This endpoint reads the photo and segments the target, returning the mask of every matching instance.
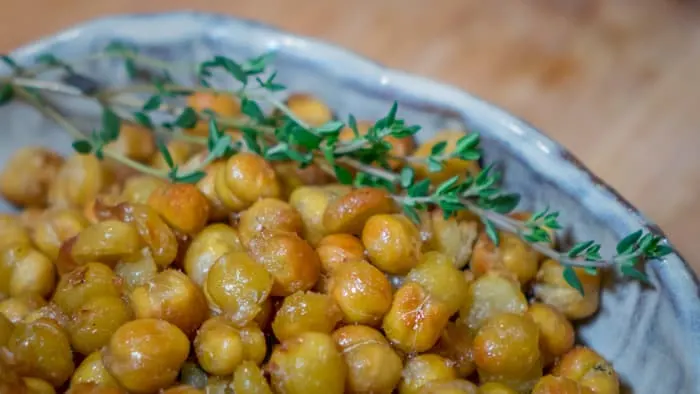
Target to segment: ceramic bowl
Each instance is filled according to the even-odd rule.
[[[389,69],[336,46],[280,31],[258,23],[215,15],[182,12],[166,14],[117,16],[88,22],[14,51],[12,55],[22,64],[29,64],[40,54],[50,52],[65,60],[101,50],[114,40],[132,43],[141,51],[168,61],[194,64],[218,53],[240,59],[274,50],[278,53],[274,64],[280,78],[291,90],[313,93],[329,103],[343,120],[350,112],[361,118],[376,118],[385,114],[394,99],[400,102],[399,116],[424,127],[418,139],[424,139],[436,130],[459,122],[484,134],[485,160],[500,162],[506,187],[525,196],[520,209],[535,209],[548,205],[560,211],[569,230],[566,235],[568,240],[595,239],[603,241],[603,254],[612,254],[615,243],[624,235],[641,227],[660,235],[660,230],[613,190],[602,182],[561,146],[533,127],[491,104],[456,88],[420,77]],[[595,349],[614,364],[626,390],[639,394],[700,393],[700,302],[697,277],[679,255],[675,253],[662,260],[651,262],[647,268],[654,288],[643,288],[636,282],[607,280],[600,311],[579,329],[580,340]],[[70,151],[70,139],[54,125],[18,103],[0,108],[0,161],[4,161],[18,147],[30,144],[46,145],[66,153]],[[121,83],[126,77],[121,62],[102,60],[89,63],[82,71],[104,83]],[[185,73],[176,77],[185,80],[193,76]]]

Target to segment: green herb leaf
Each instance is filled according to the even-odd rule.
[[[415,176],[414,170],[410,167],[405,167],[401,170],[400,177],[400,183],[403,188],[407,188],[411,186],[414,182]]]
[[[632,250],[641,237],[643,233],[641,229],[637,231],[628,235],[621,240],[617,245],[616,250],[618,254],[623,254],[628,252]]]
[[[483,217],[482,221],[485,226],[485,230],[487,235],[492,242],[495,246],[499,246],[500,242],[500,240],[498,232],[495,227],[494,223],[488,219],[484,218]]]
[[[414,184],[406,191],[410,197],[423,197],[427,195],[429,191],[431,183],[429,179],[424,179]]]
[[[212,150],[211,148],[209,155],[213,159],[217,159],[223,157],[228,151],[232,144],[232,140],[230,135],[225,135],[217,140]]]
[[[590,275],[596,276],[598,275],[598,271],[597,267],[591,266],[585,266],[587,267],[583,267],[585,272]]]
[[[241,111],[246,115],[252,119],[258,122],[264,122],[265,116],[263,112],[255,101],[243,97],[241,104]]]
[[[437,156],[443,153],[445,150],[447,146],[447,142],[445,141],[441,141],[437,143],[431,148],[431,156]]]
[[[318,148],[323,139],[317,135],[305,129],[298,127],[300,128],[295,128],[294,132],[290,135],[290,140],[299,145],[309,150],[314,150]]]
[[[456,144],[455,153],[457,154],[475,149],[479,145],[480,139],[480,134],[476,132],[471,132],[462,137],[458,140]]]
[[[385,116],[386,122],[386,126],[384,127],[388,127],[390,126],[395,122],[398,108],[398,102],[394,101],[390,110],[386,117]]]
[[[415,224],[420,226],[420,217],[418,212],[414,207],[406,205],[402,206],[404,214]]]
[[[176,182],[193,184],[198,182],[206,176],[206,172],[199,170],[198,170],[191,173],[180,176],[178,176],[173,180]]]
[[[620,267],[621,272],[624,276],[632,278],[640,281],[647,284],[651,284],[651,283],[647,275],[643,272],[636,269],[633,265],[629,264],[625,264]]]
[[[435,191],[436,196],[437,195],[442,195],[446,193],[452,189],[457,183],[460,177],[459,175],[456,175],[439,184]]]
[[[0,55],[0,60],[1,60],[6,64],[15,72],[16,72],[20,71],[20,67],[10,56],[6,55],[2,54],[4,55]]]
[[[334,169],[336,177],[341,184],[350,185],[353,183],[353,176],[351,172],[347,169],[341,166],[335,164]]]
[[[155,110],[159,108],[161,104],[162,100],[160,95],[153,95],[145,102],[142,108],[146,112]]]
[[[651,257],[656,258],[658,258],[666,256],[673,253],[673,248],[667,245],[658,245],[651,255]]]
[[[356,118],[351,113],[348,117],[348,125],[351,129],[353,132],[354,136],[356,139],[360,138],[360,134],[359,133]]]
[[[223,133],[219,130],[218,125],[214,117],[210,117],[208,124],[208,133],[207,146],[209,151],[212,151],[216,145],[218,140],[222,137]]]
[[[484,207],[495,212],[502,214],[507,214],[511,212],[516,208],[520,201],[520,194],[511,193],[509,194],[501,194],[489,199],[485,201]]]
[[[175,125],[181,128],[186,129],[192,128],[196,125],[198,118],[197,114],[194,109],[190,107],[186,107],[175,120]]]
[[[4,85],[0,86],[0,105],[3,105],[7,103],[13,98],[14,92],[12,87],[9,83]]]
[[[576,244],[567,252],[567,256],[571,258],[575,258],[580,256],[584,251],[590,247],[595,243],[592,239],[588,241],[580,242]]]
[[[246,127],[244,127],[239,130],[243,133],[243,139],[248,149],[257,154],[262,154],[262,150],[260,145],[257,140],[257,130]]]
[[[481,157],[481,152],[474,150],[468,150],[460,153],[459,158],[466,161],[475,161],[480,159]]]
[[[162,141],[158,141],[157,144],[159,150],[169,168],[173,169],[174,165],[174,162],[172,157],[169,151],[166,146]]]
[[[136,121],[140,124],[149,129],[153,129],[154,127],[153,123],[148,115],[142,112],[134,112],[133,115]]]
[[[428,157],[426,161],[428,165],[428,168],[429,172],[433,173],[441,171],[443,168],[442,164],[435,159],[435,158],[431,156],[429,157]]]
[[[345,126],[343,122],[339,121],[330,121],[323,125],[315,128],[313,130],[322,135],[334,135],[339,133],[341,129]]]
[[[584,297],[584,290],[582,284],[575,271],[571,266],[565,266],[563,272],[563,276],[568,285],[575,289]]]
[[[224,68],[227,72],[240,82],[246,85],[248,76],[241,66],[233,60],[229,58],[221,56],[215,56],[214,60],[217,65]]]
[[[90,142],[86,140],[77,140],[72,143],[72,146],[75,151],[82,154],[87,154],[91,153],[92,149],[92,146]]]
[[[121,120],[112,110],[107,107],[104,107],[102,113],[102,130],[101,137],[104,143],[108,143],[117,139],[118,138],[121,124]]]

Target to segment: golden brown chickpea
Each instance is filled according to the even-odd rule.
[[[176,380],[180,368],[188,357],[190,346],[187,336],[175,326],[163,320],[151,319],[138,319],[124,324],[113,334],[103,354],[103,362],[110,374],[126,389],[135,393],[151,393],[170,386]]]
[[[37,309],[33,310],[26,315],[23,320],[24,323],[29,323],[41,319],[47,319],[52,320],[58,324],[61,328],[66,329],[69,327],[70,316],[67,315],[59,306],[52,302],[49,303]]]
[[[66,313],[71,314],[87,301],[102,296],[112,296],[119,297],[121,294],[121,281],[108,266],[100,263],[88,263],[61,277],[53,297],[53,301]]]
[[[346,386],[346,392],[356,394],[365,393],[390,394],[399,382],[403,366],[400,358],[380,332],[367,326],[354,325],[339,328],[333,334],[333,338],[342,352],[348,371]]]
[[[149,318],[162,319],[176,326],[188,336],[193,336],[198,327],[202,324],[207,317],[207,305],[203,293],[189,277],[179,271],[169,269],[155,275],[155,277],[144,285],[134,289],[129,296],[130,304],[137,319]]]
[[[272,329],[276,338],[281,341],[297,336],[305,332],[318,332],[330,334],[342,317],[341,311],[331,297],[327,295],[310,292],[303,292],[299,291],[285,298],[272,323]]]
[[[365,249],[360,240],[355,236],[348,234],[333,234],[323,237],[320,241],[317,247],[317,252],[319,256],[323,273],[330,275],[338,266],[351,261],[363,261],[365,258]]]
[[[72,209],[55,209],[46,211],[41,215],[33,225],[32,240],[39,249],[42,252],[52,260],[56,259],[62,243],[78,234],[90,224],[81,213]]]
[[[291,95],[290,95],[286,101],[287,107],[300,119],[312,127],[318,127],[332,120],[333,116],[331,109],[319,99],[309,94],[301,93],[296,93]]]
[[[40,378],[46,380],[55,387],[59,387],[71,377],[74,369],[73,356],[69,341],[65,333],[54,321],[47,319],[41,319],[28,323],[22,323],[17,325],[10,338],[7,345],[24,372],[24,376]]]
[[[139,125],[127,123],[122,123],[120,129],[118,138],[105,146],[106,150],[112,151],[136,161],[145,162],[149,160],[156,151],[156,147],[154,135],[151,131]]]
[[[14,328],[14,324],[3,314],[0,314],[0,348],[6,345]]]
[[[443,161],[443,170],[436,172],[430,172],[426,164],[422,163],[415,164],[414,167],[417,177],[430,179],[433,184],[440,183],[456,175],[464,176],[468,174],[476,175],[480,169],[477,161],[468,161],[455,158]],[[464,131],[456,130],[444,130],[437,133],[431,138],[420,145],[413,154],[413,157],[418,158],[426,159],[430,156],[433,146],[443,141],[448,143],[442,155],[446,155],[453,152],[456,146],[458,140],[466,135]]]
[[[445,219],[442,211],[438,209],[431,212],[421,212],[421,226],[420,230],[424,251],[437,251],[442,253],[449,257],[453,260],[456,267],[461,269],[468,263],[472,253],[472,249],[478,235],[477,222],[470,220],[463,220],[453,217]]]
[[[569,320],[561,313],[549,305],[540,303],[533,303],[528,309],[527,314],[538,326],[540,330],[540,347],[546,366],[550,365],[556,357],[560,356],[571,350],[574,345],[575,337],[575,333],[574,328]]]
[[[396,157],[405,157],[410,155],[416,148],[414,140],[412,136],[398,138],[390,135],[382,139],[391,145],[390,154]],[[346,143],[355,139],[355,133],[351,127],[344,127],[339,134],[339,140]],[[374,126],[374,122],[364,121],[357,121],[357,131],[360,136],[364,136],[369,132],[370,127]],[[401,160],[390,159],[389,163],[392,169],[397,170],[402,164]]]
[[[558,361],[553,370],[552,374],[570,379],[589,389],[596,394],[617,394],[621,391],[618,377],[612,365],[597,353],[589,348],[577,346],[566,354]]]
[[[433,381],[426,384],[419,390],[419,394],[478,394],[477,387],[474,383],[466,380],[456,379],[455,380],[439,381]]]
[[[0,213],[0,248],[3,248],[9,245],[20,244],[26,244],[30,245],[32,242],[26,228],[22,224],[18,217],[12,215]]]
[[[209,164],[205,169],[206,174],[196,185],[199,190],[209,202],[209,221],[223,221],[229,216],[230,211],[216,193],[215,186],[216,175],[218,171],[226,165],[224,160],[218,160]]]
[[[363,229],[370,218],[376,215],[380,217],[396,212],[396,206],[391,196],[387,191],[382,189],[365,187],[354,190],[334,200],[328,204],[323,215],[323,226],[328,233],[348,233],[356,235],[362,234],[364,244],[365,238]]]
[[[166,184],[153,190],[148,200],[148,205],[154,209],[170,226],[179,231],[189,235],[193,235],[201,231],[205,226],[207,222],[209,213],[209,202],[194,185],[179,183],[177,184]]]
[[[393,293],[391,285],[385,275],[375,267],[364,261],[350,261],[337,267],[332,275],[329,286],[330,294],[342,311],[343,320],[350,324],[363,324],[375,326],[380,324],[384,316],[391,307]]]
[[[481,382],[496,381],[503,383],[519,392],[529,392],[537,381],[542,375],[542,360],[539,348],[539,331],[537,325],[527,317],[510,313],[502,313],[487,320],[477,333],[474,339],[473,348],[473,356]]]
[[[127,394],[125,391],[118,387],[104,386],[93,383],[81,383],[71,387],[65,394]]]
[[[439,355],[451,361],[459,377],[467,379],[475,370],[472,353],[473,337],[467,328],[458,323],[449,322],[443,331],[437,343],[431,352]]]
[[[281,185],[281,196],[287,199],[298,188],[308,185],[323,185],[332,182],[334,178],[321,169],[318,165],[312,164],[304,168],[300,168],[298,162],[289,161],[287,162],[273,162],[272,164]]]
[[[102,191],[107,189],[111,185],[113,177],[94,155],[87,155],[75,154],[66,160],[54,178],[48,193],[48,200],[50,205],[57,207],[71,207],[81,209],[90,201]]]
[[[26,377],[22,379],[26,385],[28,389],[30,394],[56,394],[56,392],[52,385],[46,381],[42,379],[34,378],[30,377]]]
[[[26,244],[16,244],[0,250],[0,297],[7,296],[15,297],[24,294],[37,294],[43,297],[50,295],[54,288],[55,282],[55,269],[53,264],[47,257],[30,246]]]
[[[239,328],[239,334],[243,343],[244,360],[249,360],[258,365],[262,364],[267,352],[267,345],[265,335],[262,330],[258,327],[256,323],[252,323]]]
[[[595,392],[584,386],[580,386],[577,382],[564,377],[558,377],[551,375],[546,375],[539,380],[533,389],[532,394],[593,394]]]
[[[63,163],[63,158],[56,153],[41,147],[23,147],[14,152],[5,164],[0,176],[0,194],[8,201],[16,206],[31,207],[46,207],[48,191],[58,172]]]
[[[268,297],[265,302],[261,306],[261,311],[255,316],[254,321],[258,326],[263,329],[267,329],[271,323],[275,311],[274,308],[272,298]]]
[[[384,272],[392,274],[404,274],[417,265],[421,256],[420,245],[420,235],[418,229],[407,217],[397,214],[380,214],[369,217],[362,233],[362,240],[370,260],[377,267]]]
[[[14,324],[20,323],[28,315],[32,312],[46,305],[46,301],[41,296],[34,294],[25,294],[17,297],[13,297],[2,301],[0,301],[0,314],[4,315],[9,320]]]
[[[88,299],[73,313],[72,318],[68,326],[68,331],[73,349],[82,354],[86,355],[96,351],[108,343],[110,337],[121,325],[131,319],[131,311],[124,301],[117,297],[113,296],[103,296],[103,297]]]
[[[197,92],[187,97],[187,105],[191,107],[197,112],[201,112],[206,110],[210,110],[223,117],[230,117],[240,114],[240,103],[231,95],[201,92]],[[202,136],[207,136],[209,128],[207,120],[199,120],[191,130],[191,133]]]
[[[272,231],[287,232],[301,234],[302,230],[302,219],[298,212],[290,205],[283,201],[272,198],[265,198],[257,201],[249,208],[241,213],[238,228],[241,240],[244,246],[248,246],[252,238],[265,231]]]
[[[138,174],[128,178],[124,183],[123,189],[121,193],[121,198],[133,204],[147,204],[149,196],[153,191],[167,183],[164,180],[150,175],[142,175]]]
[[[272,385],[275,391],[290,394],[340,394],[344,393],[347,368],[342,357],[330,335],[316,332],[307,332],[298,336],[284,341],[273,350],[268,366]]]
[[[582,285],[584,292],[583,296],[575,289],[567,283],[563,276],[564,266],[553,260],[546,260],[542,265],[538,273],[533,287],[535,296],[544,303],[551,305],[563,313],[568,318],[572,320],[582,319],[590,316],[597,311],[599,304],[601,279],[600,275],[593,275],[586,273],[584,269],[576,266],[574,270]]]
[[[233,377],[234,392],[238,393],[253,394],[272,394],[270,387],[262,372],[255,363],[248,361],[244,361],[237,367]]]
[[[531,281],[537,273],[539,258],[539,254],[530,247],[516,235],[504,232],[499,232],[500,243],[499,246],[495,246],[486,233],[482,231],[474,247],[472,259],[470,266],[473,273],[478,277],[489,271],[500,271],[509,273],[514,275],[521,284],[524,285]]]
[[[506,313],[525,314],[528,307],[527,301],[517,282],[494,272],[490,272],[480,277],[470,284],[467,289],[467,295],[463,304],[460,309],[458,321],[467,327],[474,334],[486,320],[501,313]]]
[[[216,193],[229,210],[237,212],[245,209],[261,198],[278,198],[282,195],[280,185],[274,170],[270,164],[261,157],[252,153],[243,152],[232,156],[228,159],[225,166],[217,171],[217,178],[215,182]]]
[[[143,248],[139,254],[123,260],[118,263],[114,268],[114,273],[123,281],[123,285],[125,290],[131,291],[140,286],[144,285],[153,279],[158,272],[158,268],[148,248]]]
[[[127,258],[136,254],[140,251],[142,245],[142,241],[135,225],[115,220],[108,220],[102,222],[96,223],[89,226],[79,233],[71,250],[71,257],[80,265],[95,261],[104,263],[111,266],[115,265],[119,260]]]
[[[488,382],[479,387],[478,394],[518,394],[514,390],[507,386],[500,383],[494,382]]]
[[[246,252],[232,252],[224,255],[216,261],[209,271],[206,282],[206,291],[210,300],[210,306],[213,310],[224,314],[233,321],[242,324],[249,322],[261,311],[262,305],[270,294],[273,284],[273,279],[264,267],[254,262]]]
[[[206,280],[207,275],[212,265],[223,255],[234,252],[242,252],[245,250],[242,245],[240,240],[238,231],[231,227],[225,224],[213,224],[208,226],[202,231],[194,237],[186,253],[184,260],[184,270],[193,281],[199,285],[202,286]]]
[[[438,381],[444,381],[457,379],[456,373],[449,360],[434,354],[422,354],[409,359],[405,364],[398,390],[399,394],[418,394],[423,386],[431,382]]]
[[[457,312],[464,301],[467,293],[467,284],[464,275],[456,268],[452,259],[438,252],[428,252],[421,257],[420,263],[409,272],[403,283],[416,283],[422,286],[432,298],[444,304],[449,314],[452,315]]]
[[[179,166],[185,164],[195,153],[195,148],[191,143],[175,139],[168,142],[166,146],[168,151],[170,154],[174,164]],[[151,157],[150,164],[154,168],[162,170],[167,170],[170,168],[159,150]]]
[[[387,337],[395,347],[407,353],[427,351],[434,346],[448,322],[450,315],[444,304],[433,300],[423,287],[415,283],[406,283],[395,293],[391,308],[384,318],[382,327]]]
[[[349,193],[352,189],[346,186],[334,187],[304,186],[296,189],[290,196],[289,203],[301,214],[303,227],[302,233],[304,238],[313,245],[317,245],[327,232],[323,224],[323,219],[327,206],[344,194]]]
[[[188,385],[178,385],[180,386],[172,387],[170,388],[161,392],[161,394],[205,394],[205,391],[196,388]]]
[[[320,273],[320,262],[316,251],[303,239],[293,233],[264,233],[252,239],[249,245],[249,252],[252,258],[264,267],[272,276],[274,280],[271,295],[276,296],[287,296],[299,291],[311,290],[318,280]]]
[[[15,394],[31,394],[28,389],[18,370],[16,363],[12,359],[11,355],[8,355],[6,349],[0,349],[4,351],[0,355],[0,393]]]
[[[198,362],[202,369],[208,373],[214,375],[224,376],[233,374],[236,368],[244,359],[245,354],[244,349],[244,344],[241,338],[239,330],[220,318],[213,318],[208,320],[201,326],[193,343]]]
[[[114,377],[109,374],[102,361],[102,353],[99,351],[95,351],[87,356],[76,369],[71,378],[71,387],[85,383],[91,383],[105,387],[119,387],[119,384]]]

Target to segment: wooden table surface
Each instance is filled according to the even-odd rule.
[[[458,85],[517,114],[550,134],[664,228],[686,258],[700,271],[700,243],[695,238],[700,232],[700,59],[700,8],[697,1],[679,0],[285,0],[111,0],[28,0],[6,2],[0,15],[0,53],[87,19],[117,13],[148,12],[189,9],[218,12],[267,22],[293,32],[318,37],[349,48],[385,64]]]

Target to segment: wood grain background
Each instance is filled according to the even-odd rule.
[[[0,52],[5,51],[87,19],[117,13],[150,12],[188,9],[223,13],[263,21],[299,34],[310,35],[342,45],[387,65],[455,84],[507,109],[546,131],[664,228],[691,264],[700,272],[700,245],[695,238],[700,232],[700,30],[700,7],[697,1],[669,0],[266,0],[109,0],[25,0],[4,2],[0,16]]]

